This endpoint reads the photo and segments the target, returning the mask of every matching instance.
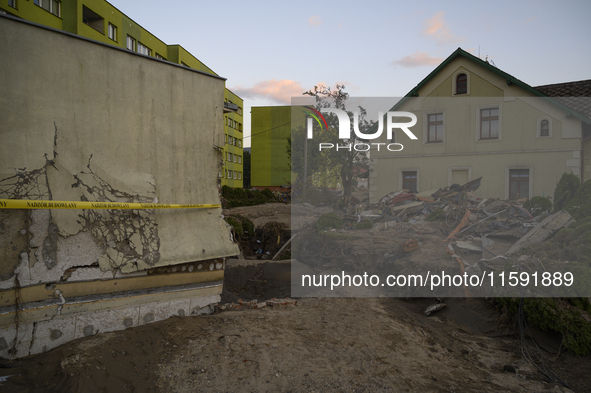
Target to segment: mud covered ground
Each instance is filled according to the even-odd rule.
[[[325,392],[331,391],[362,392],[563,392],[570,391],[556,383],[549,383],[524,360],[514,326],[504,326],[499,319],[499,312],[485,299],[445,299],[447,307],[426,318],[422,312],[434,299],[356,298],[307,298],[298,300],[298,305],[283,308],[243,309],[195,317],[178,317],[122,331],[82,338],[43,354],[22,360],[0,370],[0,375],[8,377],[0,385],[1,392]],[[281,296],[289,281],[289,263],[228,268],[223,303],[242,298]],[[577,392],[591,391],[589,357],[577,358],[563,349],[558,356],[560,338],[541,332],[535,332],[546,363]]]
[[[550,382],[523,358],[517,326],[485,299],[441,298],[448,306],[427,317],[423,314],[426,307],[436,302],[434,298],[304,298],[298,300],[298,305],[281,308],[244,309],[219,312],[211,315],[178,317],[118,332],[104,333],[76,340],[43,354],[13,362],[2,362],[6,368],[0,368],[0,392],[317,392],[570,392],[557,382]],[[290,295],[291,264],[287,261],[272,263],[233,260],[227,264],[222,304],[239,300],[281,298]],[[546,365],[577,392],[591,392],[591,356],[577,357],[559,345],[562,337],[533,329],[533,333]],[[257,227],[269,221],[290,222],[289,205],[270,204],[232,210],[252,219]],[[420,241],[420,252],[442,253],[441,242],[429,238],[436,235],[425,228],[417,232],[409,226],[408,233]],[[308,208],[300,214],[304,224],[325,212],[317,208]],[[427,260],[412,253],[411,261]],[[535,347],[531,339],[526,339],[528,348]]]

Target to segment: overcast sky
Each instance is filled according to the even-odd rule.
[[[588,19],[591,14],[591,0],[522,0],[486,2],[482,1],[357,1],[302,1],[292,2],[270,1],[205,1],[173,0],[166,2],[151,0],[108,0],[117,8],[167,44],[179,44],[221,76],[227,78],[226,86],[245,100],[244,145],[250,147],[250,106],[289,105],[290,99],[320,83],[332,86],[342,82],[352,96],[377,97],[399,97],[405,95],[458,47],[492,61],[502,70],[533,86],[586,79],[591,79],[591,24]]]

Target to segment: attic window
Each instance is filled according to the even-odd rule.
[[[551,120],[549,117],[545,116],[539,119],[538,118],[537,127],[537,137],[551,137],[552,135],[552,125]]]
[[[466,74],[461,73],[463,74],[459,74],[456,78],[456,94],[466,94],[467,92],[467,78]]]
[[[104,18],[99,15],[85,6],[83,6],[83,11],[82,15],[83,23],[91,27],[96,30],[102,34],[104,34]]]
[[[548,120],[544,119],[540,124],[540,136],[549,136],[549,124]]]

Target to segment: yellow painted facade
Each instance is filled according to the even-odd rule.
[[[413,140],[398,128],[392,140],[388,140],[385,129],[380,138],[372,141],[386,144],[395,142],[403,145],[403,150],[394,152],[384,148],[371,150],[370,181],[370,202],[376,202],[386,194],[405,188],[420,192],[449,186],[482,177],[482,184],[476,192],[476,196],[506,199],[514,197],[552,196],[557,182],[565,171],[581,177],[581,140],[583,121],[564,107],[538,93],[531,87],[477,58],[459,49],[401,101],[392,110],[413,112],[418,122],[411,129],[418,139]],[[467,79],[467,92],[456,93],[457,79],[462,73]],[[541,130],[542,124],[547,125],[548,129]]]

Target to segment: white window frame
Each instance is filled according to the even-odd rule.
[[[464,70],[458,70],[453,74],[452,79],[452,96],[460,96],[458,97],[466,96],[470,95],[470,74],[468,71]],[[467,86],[466,93],[458,94],[457,93],[457,84],[456,86],[457,77],[461,74],[465,74],[467,78]]]
[[[551,138],[552,136],[552,120],[551,118],[547,116],[542,116],[544,117],[540,117],[537,121],[536,132],[536,137],[539,138]],[[541,133],[541,125],[544,120],[548,121],[549,130],[549,134],[546,136],[542,136]]]
[[[149,56],[151,56],[151,49],[144,45],[140,42],[138,42],[137,45],[137,52],[144,55]]]
[[[131,51],[136,51],[137,44],[135,39],[129,35],[127,35],[126,48]],[[131,48],[130,46],[131,43]]]
[[[510,188],[510,171],[515,169],[520,170],[527,169],[529,170],[528,189],[528,198],[532,199],[533,195],[533,166],[529,165],[514,165],[510,166],[505,166],[505,200],[509,200]]]
[[[431,111],[427,111],[424,113],[423,126],[423,145],[436,145],[445,144],[446,138],[446,110],[433,110]],[[428,142],[428,134],[429,130],[428,127],[429,123],[428,120],[430,115],[434,115],[437,114],[443,114],[443,136],[442,141],[438,142]],[[393,135],[394,137],[394,132]]]
[[[61,17],[61,1],[53,0],[34,0],[34,4],[44,9],[54,15],[58,17]],[[48,6],[49,9],[45,8],[44,6],[47,2]],[[57,3],[57,12],[53,12],[56,11],[54,8]]]
[[[502,113],[503,113],[501,103],[495,104],[490,104],[478,106],[476,108],[476,142],[497,142],[502,140]],[[497,107],[499,112],[498,117],[498,138],[494,139],[480,139],[481,121],[481,110],[489,109],[493,109]]]
[[[117,27],[111,23],[109,21],[108,23],[108,37],[112,40],[116,42],[117,40]]]

